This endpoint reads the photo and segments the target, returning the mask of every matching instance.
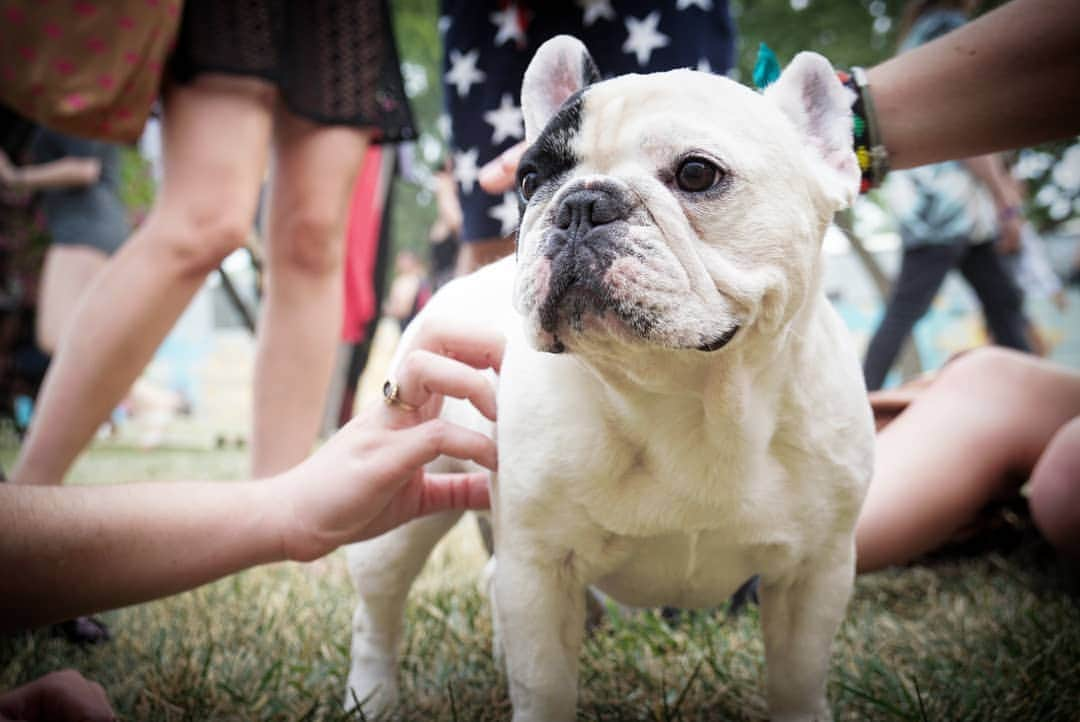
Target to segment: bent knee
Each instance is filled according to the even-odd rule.
[[[1062,427],[1053,437],[1040,458],[1031,475],[1030,504],[1034,520],[1039,529],[1056,548],[1080,560],[1080,416]]]
[[[273,239],[272,258],[277,269],[309,276],[322,277],[337,273],[343,263],[344,240],[343,217],[327,210],[310,209],[297,211],[283,221],[283,226]]]
[[[244,211],[222,205],[201,207],[188,207],[179,212],[166,213],[157,219],[153,235],[158,251],[164,254],[162,261],[170,264],[180,275],[202,277],[214,270],[227,256],[245,244],[253,224],[253,216]]]
[[[977,390],[981,392],[991,391],[995,389],[1007,390],[1019,379],[1030,374],[1037,363],[1033,357],[1025,353],[998,346],[985,346],[970,350],[948,363],[941,369],[937,383],[963,391]]]

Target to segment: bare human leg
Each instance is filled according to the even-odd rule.
[[[930,386],[877,435],[875,473],[857,527],[857,568],[861,573],[910,560],[946,542],[989,501],[1009,488],[1011,472],[1030,473],[1059,430],[1080,412],[1080,374],[1034,357],[994,347],[971,352],[946,366]],[[1032,500],[1038,522],[1038,505]]]
[[[259,329],[254,388],[253,474],[259,477],[281,472],[309,455],[319,427],[342,322],[344,233],[349,200],[368,140],[367,132],[351,127],[317,125],[301,119],[280,108],[276,120],[267,251],[269,273]]]
[[[265,166],[275,91],[259,80],[207,75],[189,85],[172,87],[165,96],[165,179],[153,209],[144,223],[110,260],[81,300],[47,374],[30,431],[11,475],[19,483],[60,484],[73,461],[132,384],[210,270],[245,239],[254,214],[258,185]]]
[[[99,248],[82,245],[53,244],[46,253],[39,287],[35,333],[38,345],[44,351],[52,355],[56,352],[63,330],[73,316],[79,301],[94,279],[107,263],[109,257]]]
[[[1080,416],[1076,416],[1057,432],[1051,440],[1032,473],[1030,491],[1030,505],[1035,523],[1042,533],[1056,548],[1076,561],[1080,561]]]

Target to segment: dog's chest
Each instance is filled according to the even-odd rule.
[[[635,417],[632,423],[608,423],[604,454],[582,462],[581,476],[568,492],[586,507],[592,521],[613,534],[639,538],[665,538],[669,535],[694,535],[677,544],[692,560],[696,547],[691,538],[700,542],[716,531],[726,544],[759,543],[762,528],[776,527],[770,524],[783,509],[774,504],[763,504],[761,493],[783,486],[786,473],[768,451],[770,429],[756,429],[746,416],[738,423],[711,424],[686,410],[658,409],[646,423]]]
[[[650,606],[669,605],[687,608],[712,606],[726,599],[745,581],[760,570],[756,568],[761,559],[759,551],[731,544],[729,536],[721,531],[668,535],[643,539],[623,539],[617,544],[623,563],[596,581],[595,585],[619,602],[633,606]]]

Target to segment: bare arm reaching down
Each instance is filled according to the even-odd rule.
[[[489,437],[436,419],[444,394],[467,399],[489,419],[495,416],[494,389],[480,369],[497,368],[502,355],[502,338],[487,331],[422,330],[417,345],[403,365],[398,382],[403,403],[372,405],[299,466],[270,479],[227,483],[217,482],[136,483],[111,486],[48,487],[0,483],[0,568],[6,592],[0,597],[0,631],[24,628],[99,610],[136,603],[182,591],[254,565],[287,559],[312,560],[346,543],[376,536],[417,516],[451,508],[486,508],[488,504],[487,473],[436,475],[424,473],[422,465],[442,454],[473,460],[492,470],[496,465],[495,444]]]

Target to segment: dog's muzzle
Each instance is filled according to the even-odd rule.
[[[625,230],[625,221],[631,208],[616,189],[601,186],[580,188],[570,192],[561,201],[553,216],[553,224],[545,235],[545,255],[551,260],[551,272],[546,296],[538,309],[542,329],[553,334],[563,318],[578,326],[585,312],[603,313],[613,306],[611,295],[603,280],[612,263],[619,254]]]

